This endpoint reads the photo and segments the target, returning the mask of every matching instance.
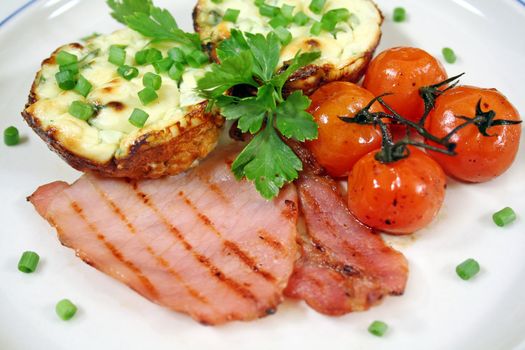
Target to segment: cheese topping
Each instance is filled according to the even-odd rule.
[[[337,68],[342,68],[355,58],[368,51],[375,43],[378,37],[382,20],[381,13],[371,0],[327,0],[322,14],[316,14],[309,10],[310,0],[266,0],[266,4],[281,8],[284,4],[294,6],[294,15],[301,11],[315,21],[320,21],[323,13],[331,10],[343,8],[348,9],[351,15],[348,21],[340,23],[336,26],[337,31],[335,35],[329,32],[324,31],[318,36],[312,35],[310,31],[313,21],[303,27],[293,23],[287,28],[291,33],[293,38],[292,42],[284,48],[281,54],[281,64],[286,61],[292,59],[299,50],[303,52],[319,50],[323,54],[315,64],[333,63]],[[210,0],[201,0],[199,4],[200,10],[199,20],[202,27],[201,36],[204,40],[219,41],[227,37],[230,30],[236,28],[246,32],[267,34],[273,30],[269,23],[271,19],[260,14],[254,0],[224,0],[217,4]],[[222,16],[228,8],[241,10],[236,24],[222,20]]]
[[[131,147],[139,137],[157,130],[162,130],[178,123],[182,126],[186,126],[185,116],[192,106],[203,101],[196,93],[196,80],[205,73],[205,69],[186,68],[180,86],[165,73],[161,73],[162,85],[157,92],[160,98],[144,107],[136,94],[144,88],[142,78],[148,72],[155,72],[152,65],[137,66],[134,59],[135,53],[147,47],[152,47],[161,51],[165,58],[169,49],[178,45],[173,43],[149,44],[150,40],[129,29],[123,29],[108,35],[100,36],[87,42],[83,49],[73,45],[67,45],[60,49],[76,55],[80,60],[88,54],[87,65],[79,72],[94,86],[86,98],[73,91],[60,90],[54,76],[60,70],[54,59],[46,61],[37,77],[34,90],[36,102],[27,109],[40,122],[42,130],[53,131],[56,139],[71,152],[99,163],[106,163],[114,157],[123,158],[128,155]],[[118,67],[108,61],[108,53],[110,45],[124,45],[126,52],[126,65],[135,66],[139,71],[139,76],[129,81],[125,80],[116,72]],[[81,101],[97,106],[97,114],[87,122],[76,118],[68,113],[69,107],[73,101]],[[143,128],[137,128],[127,121],[135,108],[140,108],[150,115]]]

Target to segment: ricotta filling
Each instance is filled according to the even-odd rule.
[[[79,72],[94,86],[86,98],[73,91],[60,90],[54,76],[60,69],[53,59],[44,64],[36,80],[36,103],[30,107],[30,111],[40,122],[43,129],[54,133],[55,138],[69,150],[76,154],[100,163],[106,163],[114,157],[123,158],[128,155],[131,147],[138,138],[153,131],[164,129],[178,123],[183,127],[187,124],[185,117],[192,106],[205,101],[196,93],[197,79],[205,74],[205,69],[186,68],[180,84],[170,78],[167,73],[160,73],[162,80],[162,86],[157,92],[159,98],[146,106],[142,105],[137,93],[144,88],[142,78],[148,72],[156,73],[152,65],[137,66],[134,59],[136,52],[146,48],[157,48],[166,58],[168,50],[179,45],[172,43],[151,44],[149,39],[127,28],[108,35],[99,36],[90,40],[80,49],[74,45],[66,45],[60,49],[76,55],[80,60],[87,55],[86,64]],[[130,81],[123,78],[117,72],[118,67],[108,61],[108,53],[110,45],[125,45],[126,55],[126,65],[138,68],[139,75]],[[81,101],[96,106],[97,114],[87,122],[76,118],[68,113],[69,107],[73,101]],[[143,128],[138,128],[129,123],[128,119],[135,108],[140,108],[150,116]]]
[[[338,23],[336,34],[324,31],[319,35],[312,35],[310,31],[313,21],[303,27],[293,23],[287,28],[291,32],[293,39],[291,43],[283,48],[281,55],[281,64],[293,58],[299,50],[306,51],[316,50],[314,46],[308,44],[313,39],[319,43],[322,56],[315,64],[338,63],[335,68],[343,68],[347,62],[369,50],[374,43],[379,33],[382,20],[381,14],[372,1],[366,0],[327,0],[322,13],[316,14],[309,10],[310,0],[266,0],[266,4],[281,8],[284,4],[294,6],[294,15],[301,11],[315,21],[321,21],[323,13],[331,10],[343,8],[348,9],[351,14],[350,18],[345,22]],[[207,27],[203,39],[210,37],[214,42],[225,38],[226,33],[235,28],[245,32],[267,34],[273,30],[269,23],[271,18],[262,16],[254,0],[224,0],[219,3],[215,3],[210,0],[202,0],[200,4]],[[240,14],[236,23],[227,22],[221,19],[228,8],[240,10]]]

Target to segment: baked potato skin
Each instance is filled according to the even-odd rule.
[[[125,157],[119,158],[114,156],[109,162],[101,163],[75,153],[60,141],[57,135],[57,130],[52,127],[44,129],[39,119],[30,108],[39,98],[37,87],[41,72],[40,70],[36,75],[29,94],[28,101],[22,115],[29,126],[36,132],[52,151],[56,152],[61,158],[78,171],[92,173],[105,177],[137,179],[150,178],[159,178],[165,176],[178,174],[192,167],[199,160],[204,158],[214,149],[217,144],[224,120],[217,112],[207,112],[207,101],[191,106],[184,118],[185,126],[178,122],[166,128],[142,135],[134,141]],[[51,56],[42,62],[42,67],[46,64],[54,64],[56,55],[63,47],[56,49]],[[76,43],[65,46],[82,49],[83,45]]]
[[[371,44],[368,50],[344,64],[342,68],[330,63],[326,63],[321,65],[312,64],[304,67],[295,72],[288,80],[283,90],[285,94],[289,94],[294,91],[298,90],[302,90],[305,94],[310,95],[323,85],[335,81],[347,81],[356,83],[362,78],[368,67],[381,40],[382,32],[378,31],[373,39],[371,39]],[[203,12],[204,0],[198,0],[193,12],[193,18],[194,30],[201,35],[201,40],[205,40],[210,36],[204,25],[204,19]],[[216,48],[219,42],[209,42],[205,44],[208,51],[215,62],[220,63],[216,53]],[[305,50],[310,49],[314,49],[319,45],[314,38],[305,41],[303,47]],[[379,14],[381,19],[380,25],[384,22],[384,17],[377,4],[373,3]],[[285,70],[288,66],[286,61],[279,71]],[[228,34],[225,30],[223,34],[227,39]]]

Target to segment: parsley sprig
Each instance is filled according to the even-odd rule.
[[[257,189],[263,197],[270,199],[276,196],[284,185],[296,179],[302,167],[301,161],[284,141],[283,137],[300,141],[316,139],[318,135],[318,128],[312,116],[306,110],[312,101],[299,90],[286,97],[282,95],[282,90],[289,77],[300,68],[306,66],[320,57],[320,52],[298,53],[283,71],[277,72],[280,57],[281,43],[276,34],[272,33],[267,35],[244,33],[233,29],[230,38],[222,42],[217,49],[217,55],[221,63],[212,65],[210,71],[197,82],[199,93],[210,101],[211,105],[216,105],[227,120],[234,120],[238,122],[238,128],[255,136],[232,164],[232,170],[238,179],[245,177],[254,182]],[[248,85],[257,91],[255,95],[242,98],[224,94],[237,85]]]
[[[151,0],[107,0],[107,4],[113,11],[111,14],[113,18],[154,41],[172,41],[194,50],[201,49],[201,43],[198,34],[194,33],[187,33],[180,29],[176,21],[169,11],[156,7]]]

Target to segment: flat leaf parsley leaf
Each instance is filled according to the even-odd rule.
[[[284,185],[298,178],[298,172],[303,169],[301,161],[284,141],[283,137],[300,141],[316,139],[318,135],[318,128],[312,117],[306,110],[312,101],[299,90],[285,98],[282,91],[287,80],[294,72],[319,58],[320,52],[298,53],[287,65],[283,72],[277,73],[281,49],[281,42],[273,32],[267,35],[244,33],[237,30],[232,30],[230,38],[222,42],[217,49],[217,55],[221,63],[212,65],[211,70],[207,73],[197,83],[200,95],[210,100],[210,105],[216,105],[226,119],[237,121],[239,130],[255,135],[251,141],[232,164],[232,170],[238,179],[245,177],[254,182],[257,189],[264,198],[270,199],[275,197]],[[228,90],[239,85],[249,85],[256,95],[242,98],[224,95]]]
[[[194,33],[187,33],[179,28],[176,21],[169,11],[154,6],[151,0],[107,0],[107,4],[114,11],[110,14],[117,20],[130,28],[155,41],[172,41],[188,47],[194,50],[201,50],[201,43],[198,34]]]

